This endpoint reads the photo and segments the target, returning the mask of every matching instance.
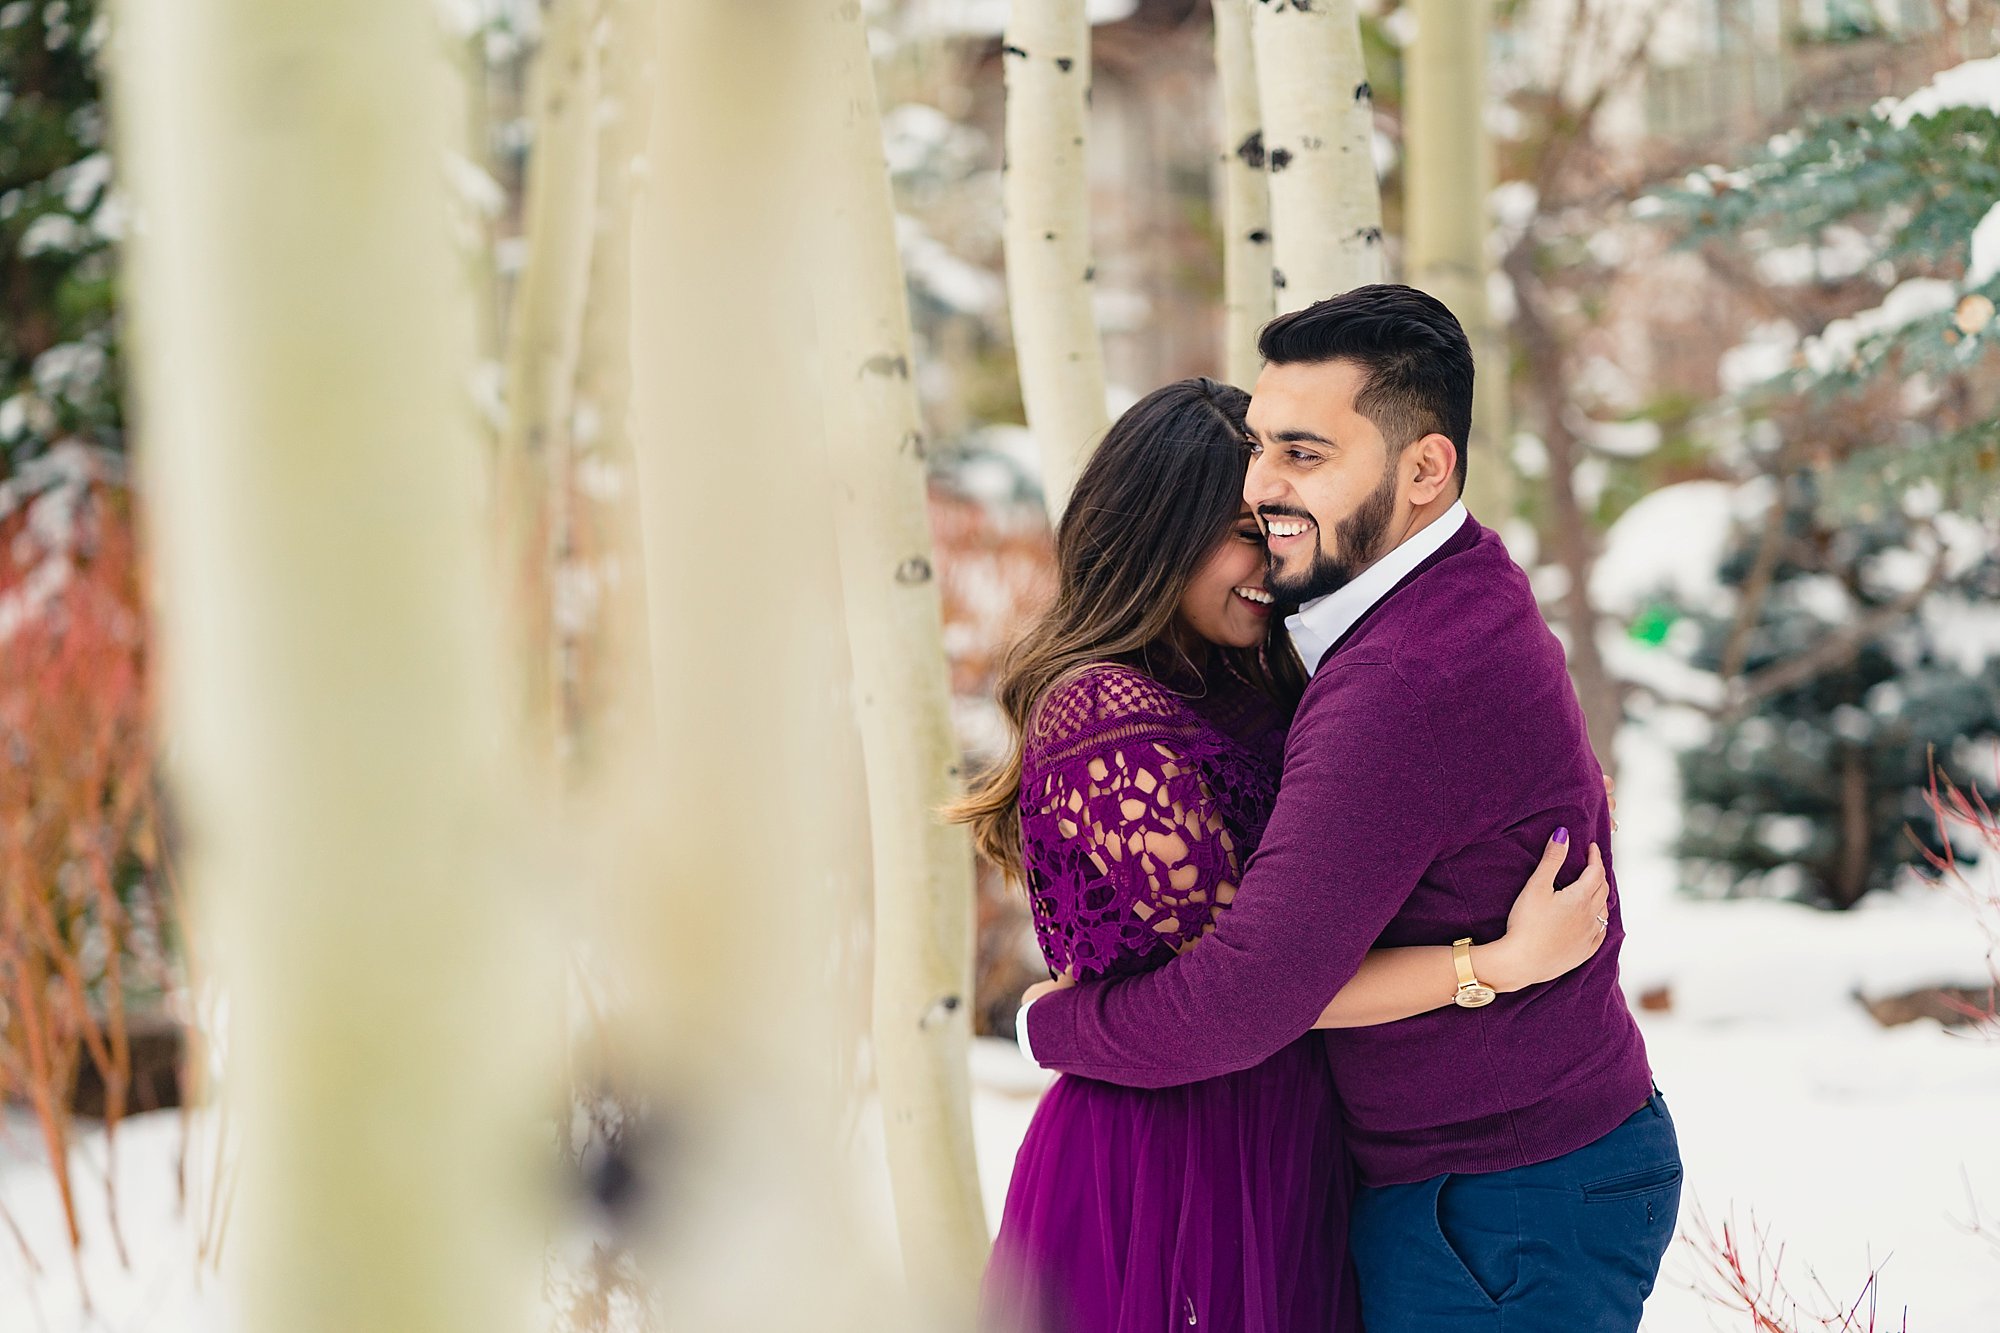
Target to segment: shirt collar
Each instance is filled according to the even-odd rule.
[[[1370,609],[1382,600],[1407,576],[1455,535],[1470,515],[1460,500],[1435,520],[1399,544],[1339,590],[1303,605],[1297,614],[1287,617],[1286,628],[1309,673],[1315,673],[1327,653]]]

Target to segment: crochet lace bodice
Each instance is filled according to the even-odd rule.
[[[1021,803],[1026,878],[1039,945],[1052,971],[1070,971],[1078,980],[1148,970],[1201,939],[1231,900],[1274,803],[1286,718],[1279,707],[1246,683],[1227,677],[1191,697],[1131,668],[1100,663],[1052,690],[1034,711],[1024,744]]]

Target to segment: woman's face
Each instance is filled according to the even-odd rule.
[[[1273,598],[1266,590],[1266,547],[1256,516],[1246,505],[1231,528],[1205,558],[1185,590],[1179,606],[1180,620],[1200,638],[1218,646],[1252,648],[1266,639]]]

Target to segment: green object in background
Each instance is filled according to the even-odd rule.
[[[1673,608],[1657,603],[1646,606],[1634,619],[1627,630],[1629,638],[1652,647],[1660,647],[1679,617]]]

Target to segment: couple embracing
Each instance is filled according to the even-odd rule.
[[[1259,338],[1265,365],[1252,394],[1202,379],[1155,391],[1119,418],[1088,463],[1058,527],[1056,599],[1010,655],[998,696],[1018,735],[1010,757],[956,809],[987,853],[1025,884],[1052,981],[1031,988],[1018,1020],[1023,1050],[1062,1075],[1044,1096],[1018,1156],[984,1296],[987,1322],[1010,1333],[1631,1333],[1674,1229],[1682,1173],[1675,1132],[1617,980],[1622,927],[1609,865],[1610,797],[1564,663],[1522,571],[1462,506],[1474,371],[1464,331],[1443,304],[1411,288],[1378,284],[1275,319]]]

